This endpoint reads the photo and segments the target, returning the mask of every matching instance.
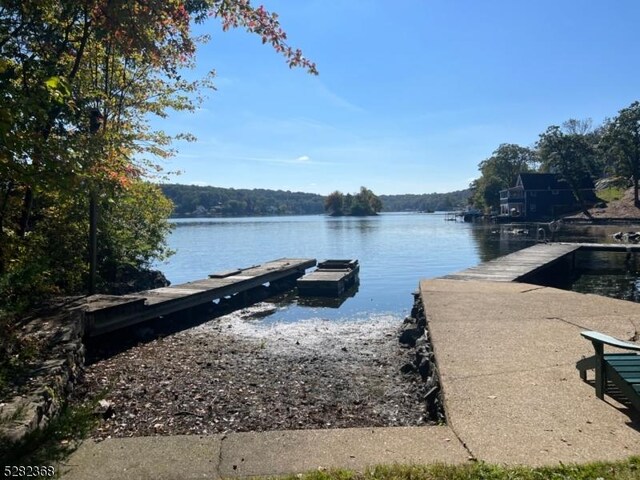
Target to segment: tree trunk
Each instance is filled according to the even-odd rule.
[[[4,247],[5,243],[4,236],[4,220],[6,213],[8,202],[13,189],[13,183],[14,182],[10,181],[7,186],[6,192],[4,193],[4,197],[2,201],[2,205],[0,207],[0,275],[4,274],[5,270],[5,264],[4,260],[5,256]]]
[[[97,197],[93,187],[90,193],[89,212],[89,267],[90,265],[88,288],[88,292],[91,296],[96,293],[97,267],[97,226],[98,220]]]
[[[29,222],[31,214],[33,203],[33,191],[31,187],[27,186],[24,198],[22,212],[19,229],[19,234],[21,238],[24,238],[26,234],[29,227]]]
[[[583,196],[581,192],[578,188],[573,187],[574,188],[572,188],[574,195],[579,202],[581,207],[582,213],[584,213],[587,218],[591,220],[593,218],[589,211],[584,200]]]
[[[639,183],[638,178],[635,174],[633,178],[634,190],[634,206],[638,208],[639,206],[640,208],[639,191]]]
[[[4,220],[10,196],[13,190],[13,181],[8,181],[7,188],[2,201],[2,205],[0,207],[0,231],[1,233],[4,225]]]

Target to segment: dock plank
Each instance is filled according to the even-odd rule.
[[[517,281],[521,278],[531,274],[556,262],[581,248],[583,244],[553,243],[547,244],[538,244],[513,253],[478,265],[453,274],[447,275],[441,278],[464,280],[484,280],[506,282]]]
[[[541,243],[478,265],[453,274],[446,275],[440,278],[463,280],[484,280],[504,282],[520,281],[530,275],[559,261],[568,255],[578,251],[588,250],[592,251],[627,252],[640,252],[640,245],[628,244],[606,244],[557,242],[559,243]]]
[[[244,292],[261,285],[291,277],[297,278],[304,275],[306,269],[316,265],[316,259],[300,258],[282,258],[257,266],[220,272],[224,277],[217,276],[177,285],[139,292],[134,295],[124,295],[109,302],[108,308],[96,307],[86,309],[85,316],[87,322],[86,329],[89,336],[95,336],[165,315],[175,313],[225,297]],[[123,304],[131,303],[134,298],[140,305],[144,299],[144,304],[132,312],[114,308],[119,302]]]

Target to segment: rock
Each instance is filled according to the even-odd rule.
[[[400,370],[403,374],[412,373],[416,371],[416,368],[414,364],[409,362],[403,365]]]
[[[108,283],[105,289],[105,293],[119,295],[134,293],[136,292],[169,286],[171,284],[162,272],[155,270],[141,269],[128,265],[124,265],[119,267],[116,271],[107,276]]]
[[[423,380],[429,377],[429,376],[431,372],[431,363],[428,358],[423,358],[418,367],[418,371],[423,379]]]
[[[404,345],[406,345],[410,347],[414,347],[418,338],[422,335],[422,331],[417,328],[408,328],[403,330],[399,337],[399,342]]]
[[[631,184],[630,180],[624,177],[611,177],[607,178],[599,179],[595,184],[596,191],[605,189],[613,187],[622,188],[628,188]]]
[[[429,349],[429,344],[426,335],[422,335],[415,341],[415,345],[416,351],[423,355],[427,353]]]
[[[98,401],[98,406],[95,411],[99,415],[105,420],[110,418],[114,416],[115,412],[112,402],[102,399]]]

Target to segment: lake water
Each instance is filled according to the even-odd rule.
[[[175,228],[168,240],[169,246],[177,252],[167,262],[157,265],[173,284],[206,278],[208,274],[218,271],[251,266],[282,257],[328,259],[358,259],[360,263],[360,284],[356,293],[337,308],[309,303],[290,294],[277,299],[275,311],[267,320],[288,322],[309,319],[342,320],[364,320],[377,317],[405,318],[412,306],[411,293],[417,289],[419,280],[446,275],[525,247],[535,243],[536,227],[528,227],[526,232],[515,233],[513,227],[446,221],[444,214],[388,213],[373,217],[344,217],[308,216],[239,218],[174,219]],[[598,242],[610,241],[615,227],[563,227],[556,240]]]

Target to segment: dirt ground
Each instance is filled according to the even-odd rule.
[[[588,210],[592,217],[601,219],[608,218],[625,218],[636,219],[640,218],[640,209],[634,205],[633,196],[633,188],[631,188],[626,190],[622,198],[619,200],[609,202],[605,208],[595,208]],[[587,218],[582,212],[581,214],[575,215],[576,218]]]
[[[207,322],[195,327],[138,345],[89,365],[86,372],[85,396],[91,397],[103,391],[102,411],[104,419],[93,433],[93,438],[180,434],[195,434],[292,429],[423,425],[429,421],[425,406],[424,383],[416,373],[403,374],[400,369],[415,355],[397,341],[403,319],[383,315],[363,321],[352,320],[343,322],[312,320],[290,323],[265,322],[262,318],[276,306],[268,303],[259,304]]]

